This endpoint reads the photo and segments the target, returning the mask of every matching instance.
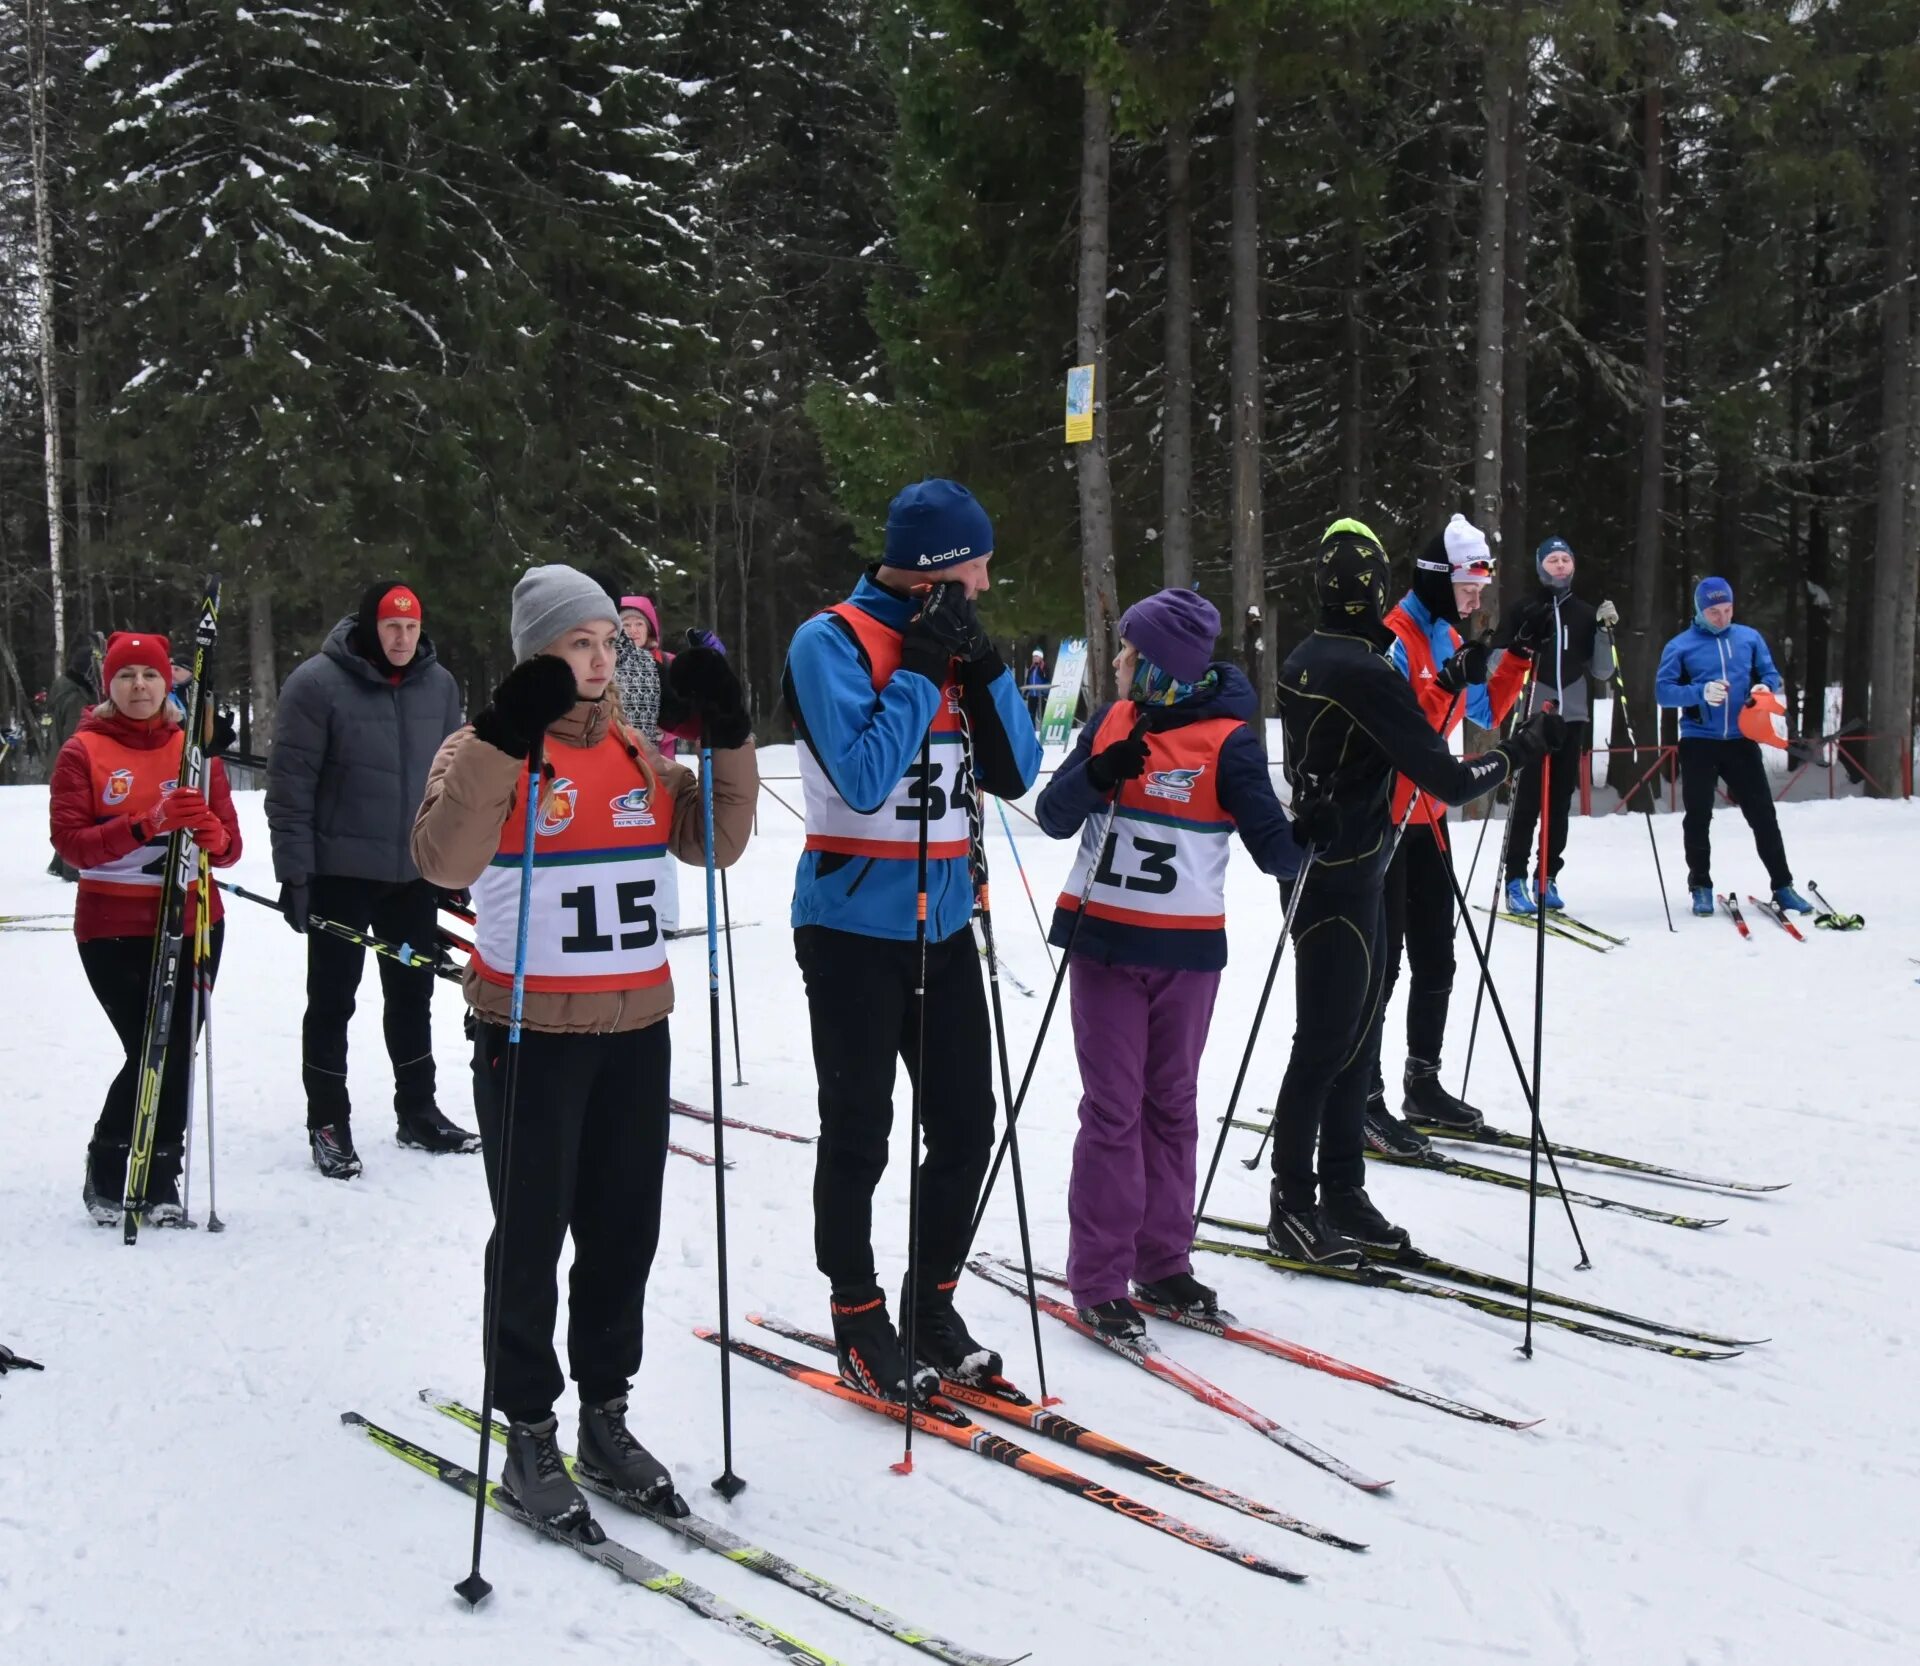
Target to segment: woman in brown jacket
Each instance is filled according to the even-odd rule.
[[[476,946],[464,983],[473,1018],[475,1103],[496,1224],[488,1252],[489,1301],[499,1301],[496,1397],[511,1426],[502,1482],[532,1514],[575,1529],[591,1517],[558,1455],[554,1406],[565,1384],[553,1346],[559,1254],[569,1231],[574,1241],[567,1351],[580,1402],[579,1463],[615,1486],[671,1508],[677,1501],[667,1469],[635,1439],[625,1423],[628,1387],[641,1362],[645,1286],[657,1245],[669,1114],[671,980],[660,917],[675,882],[673,860],[703,866],[705,835],[697,777],[662,757],[622,720],[613,686],[618,609],[598,584],[569,567],[551,564],[526,573],[513,593],[512,632],[517,663],[470,726],[451,735],[434,760],[411,840],[416,865],[433,885],[472,888]],[[712,756],[715,860],[728,867],[748,842],[758,779],[740,685],[720,652],[694,648],[676,658],[668,675],[678,697],[699,715]],[[539,780],[510,1166],[505,1159],[505,1082],[530,769]]]

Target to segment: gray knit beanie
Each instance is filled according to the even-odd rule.
[[[562,564],[550,564],[530,569],[516,584],[512,601],[511,634],[515,661],[525,661],[541,651],[568,629],[589,621],[599,621],[618,627],[619,617],[615,602],[598,583],[572,567]]]

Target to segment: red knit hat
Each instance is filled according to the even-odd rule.
[[[120,670],[133,666],[143,666],[155,669],[163,679],[171,681],[172,667],[170,644],[167,636],[151,633],[115,632],[109,638],[103,658],[102,681],[109,686]]]
[[[418,622],[423,620],[423,610],[415,591],[404,585],[396,584],[381,598],[376,611],[376,622],[383,622],[390,619],[410,619]]]

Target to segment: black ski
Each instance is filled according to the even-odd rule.
[[[1752,941],[1752,935],[1741,911],[1736,896],[1732,893],[1718,894],[1718,900],[1727,912],[1743,938]]]
[[[1523,1191],[1530,1188],[1526,1176],[1479,1165],[1460,1162],[1436,1152],[1424,1157],[1416,1157],[1367,1149],[1367,1161],[1421,1169],[1467,1180]],[[1704,1230],[1724,1224],[1725,1218],[1703,1218],[1666,1211],[1569,1189],[1564,1194],[1570,1202],[1597,1209],[1623,1213],[1637,1218],[1691,1230]],[[1552,1197],[1558,1189],[1544,1182],[1537,1187],[1537,1196]]]
[[[169,835],[151,971],[134,1118],[124,1190],[123,1239],[130,1246],[137,1241],[140,1214],[145,1206],[160,1095],[174,1010],[182,982],[185,908],[197,866],[197,848],[184,828]],[[205,772],[204,732],[207,704],[207,670],[218,630],[221,579],[215,574],[208,579],[196,626],[192,680],[176,783],[183,788],[201,788]],[[199,907],[211,907],[211,898],[201,897]]]
[[[1558,923],[1554,916],[1549,915],[1545,928],[1548,934],[1598,953],[1611,953],[1611,945],[1583,935]],[[1502,911],[1499,918],[1517,925],[1528,931],[1539,929],[1535,916],[1518,914]]]
[[[1784,1190],[1789,1183],[1766,1184],[1714,1178],[1666,1166],[1580,1147],[1550,1142],[1542,1147],[1561,1159],[1586,1165],[1616,1169],[1646,1177],[1727,1192],[1765,1194]],[[1525,1152],[1531,1144],[1525,1135],[1484,1126],[1473,1135],[1410,1118],[1415,1128],[1429,1139],[1448,1143],[1484,1145]]]

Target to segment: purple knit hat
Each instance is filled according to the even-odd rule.
[[[1181,589],[1163,589],[1128,608],[1120,623],[1120,635],[1145,659],[1182,683],[1194,683],[1204,677],[1212,661],[1213,647],[1220,630],[1220,617],[1215,607],[1196,591]]]

